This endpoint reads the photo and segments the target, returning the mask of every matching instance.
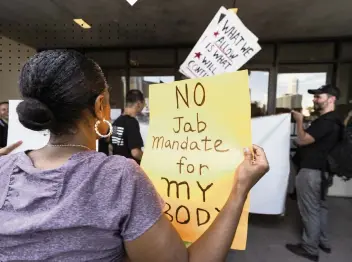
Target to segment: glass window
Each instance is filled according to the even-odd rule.
[[[149,96],[149,85],[159,83],[167,83],[175,81],[174,70],[173,68],[167,68],[159,69],[161,68],[156,69],[149,68],[145,69],[131,69],[130,85],[130,89],[137,89],[143,92],[144,95],[146,99],[146,106],[144,110],[144,113],[149,114],[148,102]]]
[[[130,85],[130,89],[137,89],[142,91],[145,97],[146,104],[142,114],[137,116],[137,120],[139,121],[141,134],[144,142],[146,144],[146,140],[149,126],[149,85],[153,84],[162,83],[167,83],[175,81],[174,71],[176,71],[172,68],[160,68],[156,69],[150,68],[139,68],[137,69],[131,69]]]
[[[289,112],[293,109],[302,112],[305,116],[309,117],[313,112],[313,96],[307,93],[308,89],[316,89],[325,84],[327,79],[327,72],[309,72],[305,73],[279,73],[277,83],[277,88],[276,109],[277,113]]]
[[[251,70],[250,72],[249,70],[249,83],[250,91],[251,105],[252,117],[255,117],[265,115],[267,110],[268,92],[269,77],[269,73],[270,72],[266,71]]]

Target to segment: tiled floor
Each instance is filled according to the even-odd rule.
[[[300,238],[300,223],[299,216],[295,201],[288,200],[286,213],[284,217],[257,215],[251,215],[249,221],[248,243],[246,251],[231,251],[226,262],[301,262],[310,261],[303,258],[298,257],[285,250],[285,243],[297,243]],[[352,199],[334,198],[328,198],[330,214],[329,216],[330,222],[330,236],[333,249],[332,254],[328,255],[322,252],[320,254],[320,262],[352,262]]]

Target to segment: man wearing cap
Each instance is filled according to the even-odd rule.
[[[325,85],[320,88],[315,90],[308,90],[309,93],[314,95],[314,110],[319,113],[319,118],[312,122],[308,129],[304,130],[303,125],[303,114],[293,111],[292,114],[297,124],[297,136],[298,152],[293,159],[299,170],[296,180],[297,198],[298,205],[303,224],[303,233],[301,243],[297,245],[290,244],[286,245],[287,249],[299,256],[307,258],[313,261],[319,261],[319,248],[327,253],[331,253],[331,247],[327,235],[327,217],[328,213],[325,198],[327,188],[326,183],[328,176],[326,172],[327,168],[327,155],[338,142],[340,138],[341,130],[341,121],[335,111],[335,104],[340,95],[339,89],[331,85]]]

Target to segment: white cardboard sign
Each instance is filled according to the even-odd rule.
[[[224,73],[237,71],[241,67],[257,53],[262,49],[257,42],[258,38],[250,31],[246,28],[242,22],[234,12],[230,11],[223,7],[221,7],[189,55],[180,68],[180,72],[190,78],[199,78],[216,75]]]
[[[125,0],[132,6],[139,0]]]

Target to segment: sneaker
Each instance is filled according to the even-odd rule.
[[[319,256],[317,255],[313,255],[307,252],[301,245],[301,244],[294,245],[292,244],[287,244],[286,247],[289,251],[295,254],[295,255],[303,257],[315,262],[319,261]]]
[[[322,251],[328,254],[331,254],[332,253],[332,249],[330,248],[324,247],[324,246],[320,244],[319,247]]]

